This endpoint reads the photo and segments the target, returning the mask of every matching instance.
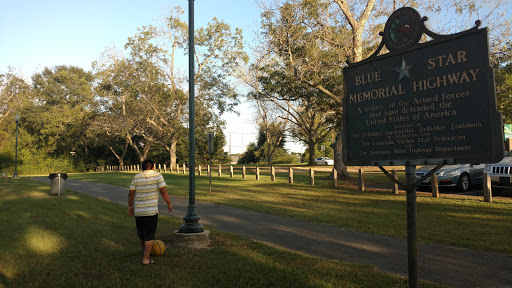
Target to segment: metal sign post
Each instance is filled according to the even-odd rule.
[[[418,287],[418,255],[417,232],[417,216],[416,193],[416,165],[405,165],[406,183],[407,188],[406,191],[407,213],[407,236],[408,258],[408,271],[409,287]]]

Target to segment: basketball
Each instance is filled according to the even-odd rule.
[[[163,254],[165,250],[165,245],[163,241],[159,240],[154,240],[152,245],[151,254],[151,255],[155,256],[159,256]]]

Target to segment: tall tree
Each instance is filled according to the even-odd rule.
[[[330,107],[330,111],[336,114],[336,127],[341,127],[343,90],[341,69],[346,65],[346,61],[350,54],[350,48],[346,45],[350,40],[350,34],[343,20],[338,17],[329,18],[330,4],[323,1],[288,1],[276,8],[268,8],[262,15],[262,28],[265,32],[264,45],[261,55],[271,55],[269,60],[261,61],[258,66],[263,75],[258,77],[266,90],[273,89],[273,97],[283,100],[292,101],[303,99],[303,103],[309,103],[311,108]],[[342,160],[341,148],[337,154],[335,166],[340,177],[348,176],[347,170]],[[319,91],[321,93],[312,93],[307,90]],[[341,139],[337,142],[341,144]]]
[[[284,143],[284,136],[289,122],[288,113],[282,113],[271,101],[267,101],[260,99],[255,99],[258,113],[260,137],[257,144],[259,146],[263,145],[263,151],[267,165],[272,165],[273,157],[278,148],[283,147]]]
[[[308,163],[310,165],[316,165],[315,158],[318,144],[322,143],[332,130],[331,124],[333,123],[329,116],[331,116],[326,110],[318,107],[313,107],[314,104],[298,105],[293,105],[290,102],[290,109],[293,113],[290,113],[291,121],[293,124],[290,131],[293,136],[308,147],[309,154]]]
[[[18,75],[17,75],[13,69],[9,69],[8,73],[0,74],[0,127],[4,126],[5,121],[11,121],[16,113],[20,111],[24,104],[29,98],[31,90],[29,84],[23,79]]]
[[[187,51],[188,35],[188,25],[180,19],[184,11],[178,7],[173,10],[170,16],[165,19],[166,26],[162,28],[156,28],[152,26],[143,27],[138,34],[130,38],[126,46],[130,51],[131,58],[136,62],[144,65],[144,69],[154,69],[152,75],[158,76],[160,82],[159,93],[149,93],[148,86],[139,85],[138,93],[152,112],[153,117],[148,117],[147,122],[162,136],[167,136],[159,141],[169,149],[171,165],[175,166],[176,158],[176,146],[179,138],[184,136],[180,129],[186,117],[186,110],[188,91],[179,88],[185,86],[182,80],[186,78],[177,71],[175,55],[179,49]],[[231,79],[232,72],[239,62],[247,62],[247,56],[243,50],[241,30],[237,29],[232,31],[229,25],[214,18],[206,27],[198,29],[195,33],[195,49],[194,53],[197,65],[197,70],[195,74],[195,82],[198,86],[197,100],[210,104],[202,106],[197,106],[196,109],[203,108],[212,113],[222,113],[229,110],[238,103],[235,86]],[[209,117],[213,120],[219,119],[216,117]]]
[[[120,168],[125,166],[124,160],[131,142],[134,143],[131,139],[136,132],[137,123],[141,123],[140,104],[132,92],[132,83],[136,82],[135,66],[118,51],[112,49],[104,52],[98,61],[93,62],[93,67],[96,72],[97,83],[95,90],[98,96],[99,108],[98,114],[94,119],[93,124],[88,131],[89,135],[97,138],[104,139],[103,141],[118,160]],[[119,141],[123,142],[119,145]]]
[[[77,150],[86,153],[87,143],[85,132],[94,113],[94,94],[92,86],[94,79],[93,74],[78,67],[68,66],[57,66],[53,68],[45,68],[41,73],[37,73],[32,76],[32,88],[34,94],[30,105],[24,109],[24,128],[31,134],[39,138],[38,144],[40,149],[48,153],[61,154]]]
[[[502,51],[498,52],[494,58],[494,64],[496,85],[497,103],[498,109],[502,114],[504,122],[508,124],[512,123],[512,42],[508,42],[503,48]]]

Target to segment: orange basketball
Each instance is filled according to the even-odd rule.
[[[165,250],[165,245],[163,241],[159,240],[154,240],[152,246],[151,255],[155,256],[159,256],[163,254]]]

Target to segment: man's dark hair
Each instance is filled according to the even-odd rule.
[[[144,160],[142,163],[142,169],[145,170],[152,170],[154,166],[154,161],[147,159],[149,160]]]

